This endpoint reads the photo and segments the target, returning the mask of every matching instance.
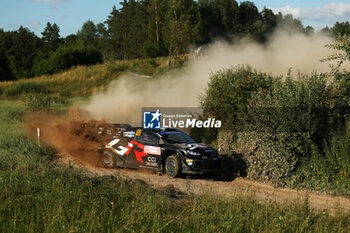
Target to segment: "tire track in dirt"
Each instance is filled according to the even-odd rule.
[[[160,188],[168,186],[174,186],[174,188],[184,193],[205,194],[230,198],[251,198],[255,199],[261,203],[268,202],[274,202],[278,204],[288,206],[296,203],[299,204],[304,204],[306,197],[310,208],[320,213],[328,212],[331,216],[335,216],[337,213],[344,214],[350,214],[350,199],[348,198],[337,196],[338,197],[304,190],[297,190],[285,188],[275,188],[269,185],[250,180],[243,178],[237,178],[230,182],[205,179],[170,178],[165,175],[159,175],[150,171],[122,169],[105,169],[83,164],[68,157],[60,158],[60,161],[66,164],[71,164],[71,161],[75,161],[72,163],[75,167],[87,170],[91,175],[106,176],[119,176],[133,180],[141,180],[156,188]]]

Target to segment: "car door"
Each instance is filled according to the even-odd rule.
[[[142,130],[140,137],[135,140],[136,141],[142,145],[143,145],[143,151],[144,155],[142,159],[145,165],[149,167],[157,167],[158,165],[161,161],[161,149],[159,146],[159,141],[160,139],[158,135],[154,132],[150,130]]]

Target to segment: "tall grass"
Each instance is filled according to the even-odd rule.
[[[0,101],[0,232],[349,232],[350,217],[340,215],[334,218],[326,214],[317,214],[310,210],[307,204],[287,207],[270,203],[260,204],[253,199],[236,197],[229,199],[211,195],[188,195],[175,192],[172,188],[164,189],[155,189],[140,181],[129,181],[119,177],[93,177],[83,171],[54,163],[55,151],[45,146],[40,147],[33,141],[22,135],[23,127],[22,116],[27,110],[21,102],[7,101]]]
[[[0,94],[4,97],[16,97],[32,93],[42,93],[54,95],[58,95],[62,97],[83,96],[89,96],[96,92],[104,89],[111,82],[127,72],[133,72],[145,75],[155,76],[165,72],[170,69],[166,58],[151,58],[149,59],[145,59],[126,61],[118,61],[90,66],[79,66],[63,72],[51,75],[45,75],[31,79],[15,81],[13,82],[0,82]]]

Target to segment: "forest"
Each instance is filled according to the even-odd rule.
[[[153,58],[163,56],[169,56],[169,64],[174,64],[180,54],[188,54],[196,48],[219,39],[231,43],[243,38],[261,43],[266,43],[273,32],[280,27],[291,33],[300,32],[310,36],[315,36],[315,30],[310,26],[304,27],[301,21],[290,15],[275,14],[271,9],[265,8],[260,11],[253,2],[246,1],[239,3],[234,0],[180,0],[176,1],[170,0],[152,0],[130,1],[124,0],[120,6],[114,6],[104,22],[95,23],[90,20],[86,21],[78,32],[64,37],[60,35],[59,24],[48,22],[40,37],[39,37],[27,28],[21,27],[15,31],[5,31],[0,28],[0,81],[16,80],[22,78],[28,78],[47,74],[51,74],[68,69],[73,66],[84,65],[90,65],[108,61]],[[332,28],[325,27],[319,33],[326,33],[335,37],[350,34],[350,22],[337,22]]]

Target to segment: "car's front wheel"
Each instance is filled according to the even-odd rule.
[[[165,173],[169,176],[174,178],[179,176],[181,173],[181,165],[179,159],[176,155],[172,155],[168,157],[167,158],[165,162],[164,169],[165,167]]]
[[[115,168],[116,164],[116,160],[114,155],[112,151],[108,150],[105,150],[102,155],[102,161],[106,169],[107,168]]]

